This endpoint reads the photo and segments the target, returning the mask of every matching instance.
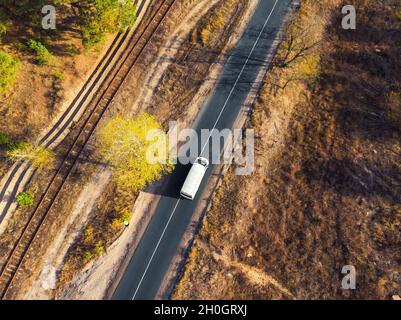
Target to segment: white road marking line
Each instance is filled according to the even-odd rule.
[[[213,127],[212,132],[215,128],[219,120],[231,97],[239,81],[239,80],[243,73],[263,33],[276,7],[279,0],[276,0],[274,5],[261,30],[243,67],[235,82],[233,87],[230,92],[228,97],[225,102],[221,111]],[[138,285],[132,298],[132,300],[135,300],[137,294],[156,253],[160,244],[169,225],[176,211],[182,198],[178,199],[174,208],[164,229],[152,254]],[[211,132],[202,150],[200,154],[202,154],[211,136]]]
[[[141,285],[153,259],[160,244],[169,225],[175,213],[179,203],[180,203],[181,199],[178,199],[174,208],[165,227],[157,244],[148,263],[144,272],[141,278],[137,288],[132,298],[132,300],[134,300],[138,292]]]
[[[227,98],[217,119],[209,135],[207,140],[200,153],[200,157],[202,155],[212,135],[212,131],[216,128],[217,124],[221,117],[221,116],[225,109],[239,81],[239,80],[248,64],[249,61],[266,27],[276,7],[279,0],[276,0],[274,5],[267,19],[264,24],[262,29],[259,34],[257,39],[254,44],[251,51],[248,56],[246,61],[231,90],[228,97]]]

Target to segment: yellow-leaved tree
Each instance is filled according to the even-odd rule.
[[[153,116],[143,113],[131,119],[127,119],[117,116],[110,119],[106,125],[100,129],[99,136],[99,152],[102,157],[110,166],[116,183],[119,187],[135,191],[144,189],[149,184],[160,179],[163,175],[172,171],[174,167],[169,158],[169,149],[167,135],[162,129],[160,124]]]

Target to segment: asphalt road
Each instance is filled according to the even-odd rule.
[[[134,299],[143,300],[154,299],[172,260],[176,253],[183,235],[190,222],[199,201],[200,196],[212,172],[213,166],[208,169],[196,199],[191,201],[180,198],[179,193],[190,167],[188,166],[178,165],[167,181],[167,186],[163,187],[168,192],[162,195],[153,217],[148,226],[112,298],[116,300],[129,300]],[[290,0],[261,0],[243,36],[227,61],[222,74],[216,84],[214,91],[205,103],[194,124],[194,128],[198,133],[202,129],[219,129],[231,128],[261,68],[266,67],[266,57],[271,47],[291,2]],[[211,158],[210,150],[199,144],[199,150],[205,149],[202,155]]]

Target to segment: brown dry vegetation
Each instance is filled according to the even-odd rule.
[[[358,299],[386,299],[401,292],[401,202],[401,147],[400,106],[399,93],[401,89],[401,25],[395,14],[399,9],[399,1],[354,1],[358,14],[357,31],[346,31],[341,28],[341,1],[320,1],[306,0],[289,33],[307,29],[310,33],[324,27],[322,42],[304,57],[285,67],[280,67],[280,63],[285,55],[289,36],[280,48],[275,67],[268,77],[248,126],[256,130],[256,167],[253,175],[245,177],[235,176],[232,170],[225,176],[190,254],[184,273],[173,294],[173,298],[196,299],[212,298],[269,299]],[[355,265],[357,272],[357,291],[348,291],[341,289],[341,270],[344,265]],[[297,79],[299,75],[316,55],[321,58],[314,79]],[[265,282],[255,281],[255,271]],[[312,39],[320,40],[318,30]],[[289,79],[294,79],[286,86],[281,86]]]

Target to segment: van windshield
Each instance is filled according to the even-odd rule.
[[[207,166],[207,162],[204,160],[200,158],[198,158],[197,161],[197,163],[205,167]]]
[[[181,196],[183,196],[183,197],[188,199],[193,200],[193,197],[185,192],[181,191]]]

